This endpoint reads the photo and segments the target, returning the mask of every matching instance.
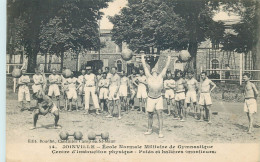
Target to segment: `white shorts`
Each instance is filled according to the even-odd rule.
[[[36,84],[32,85],[32,87],[33,93],[37,93],[38,91],[42,90],[42,85],[41,84],[37,85]]]
[[[186,99],[185,98],[185,93],[183,92],[179,92],[181,93],[176,93],[175,96],[175,100],[178,101]]]
[[[99,97],[99,99],[108,99],[108,88],[100,88]]]
[[[128,94],[127,90],[127,86],[125,85],[120,85],[119,92],[119,96],[122,97],[127,97],[127,92]]]
[[[175,96],[174,91],[173,89],[166,89],[165,92],[165,98],[168,99],[174,99]]]
[[[69,90],[67,92],[67,97],[68,99],[72,99],[77,100],[77,93],[75,88],[69,88]]]
[[[143,98],[141,99],[147,98],[147,92],[146,87],[138,87],[136,98],[137,97],[138,99]]]
[[[251,99],[245,99],[244,107],[244,111],[247,112],[252,113],[256,113],[257,111],[257,103],[255,99],[253,98],[249,98]]]
[[[197,102],[197,98],[196,91],[189,91],[186,93],[186,97],[185,101],[186,103]]]
[[[119,100],[119,94],[118,91],[115,97],[115,95],[116,89],[117,91],[117,86],[110,86],[109,89],[109,93],[108,100]]]
[[[211,105],[212,103],[210,93],[200,93],[199,104],[202,105]]]
[[[21,101],[19,102],[23,101],[23,100],[25,96],[25,100],[29,102],[30,100],[30,94],[28,86],[24,85],[20,86],[19,85],[18,96],[18,101]]]
[[[154,112],[154,108],[156,110],[163,110],[163,100],[162,96],[160,97],[156,99],[155,99],[148,97],[147,102],[147,106],[146,108],[147,112]]]
[[[52,96],[53,94],[53,92],[56,97],[60,95],[60,93],[59,86],[57,84],[53,84],[49,86],[48,96]]]

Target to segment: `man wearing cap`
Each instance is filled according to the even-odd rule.
[[[92,73],[91,67],[87,66],[86,69],[86,75],[84,77],[84,81],[85,89],[84,87],[85,95],[85,110],[84,114],[88,114],[89,112],[89,106],[90,94],[92,97],[93,103],[96,110],[96,114],[99,114],[98,109],[100,108],[99,106],[97,94],[98,89],[97,83],[97,79],[95,75],[95,74]]]
[[[154,110],[156,110],[158,118],[159,126],[159,138],[163,138],[164,136],[162,132],[163,126],[162,109],[163,111],[163,102],[162,93],[161,93],[163,89],[163,78],[170,63],[171,57],[169,56],[165,67],[160,74],[157,74],[157,70],[155,69],[156,68],[152,69],[152,75],[149,71],[146,65],[144,55],[142,55],[141,58],[142,64],[144,68],[145,74],[147,78],[148,93],[148,97],[147,102],[146,109],[148,113],[148,131],[143,134],[148,135],[152,134],[152,127]]]

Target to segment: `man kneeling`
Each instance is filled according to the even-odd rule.
[[[42,92],[44,91],[39,91],[35,96],[37,99],[37,107],[34,111],[33,116],[33,127],[30,129],[36,129],[37,119],[38,121],[38,116],[41,115],[45,116],[46,114],[50,112],[51,113],[54,115],[54,128],[60,128],[62,127],[58,126],[59,116],[59,111],[57,107],[53,102],[50,97],[49,97]]]

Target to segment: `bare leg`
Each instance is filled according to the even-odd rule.
[[[54,128],[59,129],[57,128],[61,128],[62,127],[58,126],[59,116],[59,111],[55,111],[53,115],[55,116],[54,121]]]
[[[148,135],[152,134],[152,130],[153,120],[153,114],[155,113],[151,112],[148,112],[148,128],[147,132],[143,133],[146,135]]]
[[[60,109],[60,96],[56,96],[57,103],[57,107],[59,111]]]
[[[75,101],[76,107],[76,111],[79,111],[78,106],[78,100],[77,99],[73,100]]]
[[[145,111],[145,113],[147,113],[146,109],[147,103],[147,98],[143,99]]]
[[[198,111],[197,107],[197,103],[195,102],[193,102],[194,116],[194,118],[198,119],[197,118],[197,111]]]
[[[113,116],[113,109],[114,107],[113,100],[109,100],[108,103],[108,112],[110,114],[105,117],[112,118]]]
[[[69,110],[67,111],[72,111],[72,99],[69,99]]]
[[[33,127],[29,128],[31,129],[35,129],[36,127],[37,122],[40,111],[39,113],[39,109],[36,109],[33,114]]]
[[[205,121],[203,120],[204,112],[204,106],[202,104],[200,107],[200,121]]]
[[[139,113],[143,112],[142,111],[142,98],[140,98],[139,101]]]
[[[206,107],[208,114],[208,123],[211,124],[212,123],[211,120],[211,105],[207,105]]]
[[[170,103],[170,99],[168,98],[166,98],[167,105],[168,115],[171,115],[171,110]]]
[[[118,110],[118,116],[119,114],[118,118],[120,121],[121,117],[121,107],[120,100],[115,100],[117,101],[113,101],[116,103]],[[115,105],[115,104],[114,103],[114,105]]]
[[[253,125],[253,114],[248,112],[247,111],[248,121],[249,119],[249,124],[248,133],[252,133]]]
[[[159,126],[159,138],[163,138],[164,137],[163,132],[163,119],[162,110],[157,110],[157,114]]]

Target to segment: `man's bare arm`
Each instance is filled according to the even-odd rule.
[[[252,86],[254,93],[256,99],[258,96],[258,91],[255,85],[253,83]]]
[[[146,55],[142,55],[141,58],[141,60],[144,70],[146,76],[151,76],[151,75],[146,65],[144,56]]]
[[[211,81],[210,84],[214,87],[211,88],[210,93],[216,88],[216,84],[215,83]]]
[[[167,62],[165,67],[159,75],[162,77],[165,76],[167,70],[169,66],[171,60],[171,56],[168,56]]]

